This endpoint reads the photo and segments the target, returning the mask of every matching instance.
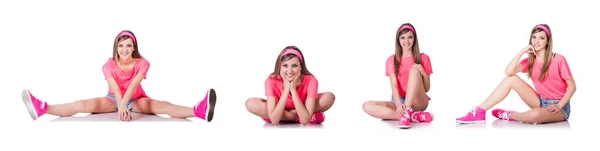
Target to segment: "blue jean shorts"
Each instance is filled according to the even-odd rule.
[[[400,101],[403,105],[405,101],[405,97],[399,96],[400,97]],[[391,98],[391,102],[395,103],[395,101],[393,97]]]
[[[405,104],[405,97],[399,96],[400,98],[400,102],[403,104]],[[395,101],[393,97],[391,97],[391,102],[395,104]],[[422,110],[426,110],[428,107],[427,106]]]
[[[110,99],[117,109],[118,111],[118,103],[117,105],[115,96],[111,94],[107,94],[106,97]],[[136,100],[137,101],[139,98],[135,99],[133,99],[128,102],[127,106],[126,106],[129,111],[132,112],[132,108]]]
[[[559,100],[549,100],[544,98],[540,96],[540,104],[541,108],[546,108],[551,105],[553,104],[557,104],[561,101]],[[568,120],[568,119],[570,115],[570,102],[561,108],[563,114],[565,118],[565,121]]]

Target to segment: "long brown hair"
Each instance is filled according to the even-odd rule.
[[[140,53],[139,53],[137,41],[133,39],[137,39],[133,33],[131,31],[127,30],[123,30],[117,35],[114,41],[113,52],[113,59],[116,63],[117,62],[118,56],[118,44],[123,41],[131,38],[133,40],[133,44],[134,50],[132,54],[132,57],[137,59],[142,57]],[[131,37],[127,35],[122,35],[123,32],[127,32],[133,36],[134,37]]]
[[[546,24],[541,24],[541,25],[546,27],[547,28],[549,33],[546,33],[547,37],[547,41],[546,50],[543,55],[544,57],[543,65],[541,73],[537,79],[541,81],[544,80],[547,75],[549,65],[553,57],[552,44],[552,35],[550,29],[550,27]],[[534,62],[535,64],[536,56],[533,54],[529,53],[528,56],[528,64],[527,66],[529,79],[530,78],[532,77],[532,71]],[[544,31],[545,32],[542,28],[538,28],[537,26],[532,29],[531,34],[529,38],[529,45],[531,45],[531,37],[536,33]]]
[[[301,68],[301,74],[299,78],[302,79],[304,75],[312,75],[308,70],[305,64],[305,60],[304,56],[298,47],[294,46],[287,46],[279,53],[275,64],[274,72],[270,74],[270,77],[275,79],[280,78],[279,72],[280,74],[281,67],[280,67],[282,63],[291,59],[295,57],[299,59]],[[301,56],[298,56],[294,54],[287,54],[282,56],[282,54],[288,49],[293,49],[299,52]]]
[[[396,35],[395,44],[395,57],[394,61],[395,73],[397,73],[397,75],[400,75],[399,68],[401,65],[401,60],[403,53],[403,51],[399,39],[401,35],[406,33],[410,31],[412,32],[413,31],[407,28],[402,28],[405,26],[409,26],[413,28],[414,29],[413,25],[409,23],[404,23],[399,27]],[[421,59],[419,47],[418,40],[416,32],[413,32],[414,38],[414,42],[412,48],[412,52],[415,64],[421,64],[422,60]]]

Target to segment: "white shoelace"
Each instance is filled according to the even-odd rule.
[[[418,112],[414,112],[411,117],[411,120],[415,122],[421,122],[417,119],[420,118],[421,120],[422,121],[426,121],[426,119],[425,115],[421,114],[420,115],[421,111],[416,111]],[[418,116],[414,116],[418,114],[419,114]]]
[[[40,106],[41,105],[40,109],[44,109],[46,105],[45,106],[46,102],[42,101],[39,102],[41,102]],[[39,101],[39,100],[38,99],[38,101]]]
[[[508,115],[509,112],[507,111],[505,111],[499,114],[500,119],[507,120],[509,120],[510,119]]]
[[[471,112],[469,113],[474,117],[475,117],[477,113],[476,114],[476,109],[478,108],[473,108]]]
[[[406,114],[406,110],[405,112],[402,116],[401,118],[400,116],[400,120],[403,121],[405,121],[412,118],[410,116],[407,112]]]

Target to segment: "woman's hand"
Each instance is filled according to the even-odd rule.
[[[532,45],[528,45],[528,46],[522,49],[521,52],[522,54],[526,54],[531,53],[535,55],[537,55],[537,51],[535,49]]]
[[[120,120],[128,122],[132,120],[131,115],[126,106],[127,105],[119,105],[118,109],[118,113],[120,118]]]
[[[398,117],[402,117],[405,113],[405,110],[406,106],[402,104],[401,105],[397,105],[396,114],[397,112]]]

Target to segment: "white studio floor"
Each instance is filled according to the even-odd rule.
[[[85,122],[92,121],[111,121],[118,122],[122,121],[119,118],[118,114],[115,112],[113,113],[89,114],[77,114],[73,116],[61,117],[57,117],[51,120],[52,121],[62,122],[67,121],[87,121]],[[190,120],[182,118],[174,118],[166,117],[163,115],[155,115],[143,114],[132,112],[132,118],[135,119],[130,122],[156,122],[173,121],[190,122]]]
[[[305,126],[295,123],[283,123],[276,125],[270,123],[266,123],[259,118],[255,117],[248,119],[242,120],[237,124],[233,121],[224,121],[216,115],[212,122],[207,122],[198,118],[172,118],[167,115],[160,114],[156,115],[142,114],[133,112],[132,115],[133,120],[129,123],[147,122],[160,123],[168,122],[201,123],[208,126],[215,127],[229,127],[232,125],[242,125],[246,128],[255,129],[265,128],[266,129],[318,129],[339,130],[343,130],[359,128],[373,130],[383,130],[396,131],[400,132],[405,131],[436,132],[458,130],[483,130],[487,129],[491,131],[497,130],[508,129],[520,130],[527,129],[541,129],[539,130],[550,129],[567,130],[571,129],[571,121],[543,124],[528,124],[519,122],[499,120],[488,115],[486,123],[476,124],[459,124],[449,119],[436,119],[431,123],[412,123],[410,129],[398,129],[398,120],[380,120],[372,118],[369,120],[365,120],[355,124],[349,124],[352,122],[347,122],[336,119],[330,119],[326,117],[325,123],[319,124],[310,124]],[[128,123],[120,121],[116,112],[112,113],[103,113],[99,114],[79,113],[72,116],[61,117],[52,115],[45,115],[41,117],[36,121],[31,121],[34,123],[44,123],[45,121],[54,122],[99,122]]]
[[[562,129],[566,130],[571,129],[571,125],[569,121],[544,124],[528,124],[519,122],[496,119],[492,118],[487,119],[486,123],[476,124],[461,124],[449,122],[447,123],[442,123],[435,120],[431,123],[412,123],[410,129],[398,129],[398,120],[379,120],[375,119],[368,123],[361,123],[360,127],[370,129],[408,131],[438,131],[438,129],[448,129],[454,127],[458,130],[467,130],[471,129],[476,130],[488,129],[492,130],[503,129],[527,129],[531,128],[542,129]],[[56,122],[121,122],[116,112],[114,113],[105,113],[97,114],[81,113],[71,116],[61,117],[49,115],[45,115],[41,118],[33,122],[41,122],[45,121]],[[295,128],[302,129],[306,128],[325,129],[344,129],[350,127],[355,127],[350,125],[346,126],[340,123],[333,123],[328,119],[322,124],[310,124],[305,126],[295,123],[283,123],[276,125],[269,123],[265,123],[257,118],[256,122],[241,124],[245,127],[263,128],[270,129],[284,129]],[[209,123],[197,118],[172,118],[167,115],[156,115],[142,114],[133,112],[132,115],[133,120],[130,122],[200,122],[215,125],[221,125],[218,123]]]
[[[544,124],[528,124],[519,122],[499,120],[500,119],[488,119],[487,123],[477,124],[461,124],[455,123],[457,129],[486,129],[484,128],[503,129],[538,128],[547,128],[570,129],[569,121]],[[60,117],[54,116],[51,118],[44,118],[52,122],[99,122],[121,122],[116,112],[114,113],[110,113],[90,114],[80,113],[73,116]],[[167,115],[156,115],[142,114],[133,112],[132,115],[133,120],[130,122],[192,122],[192,120],[184,118],[172,118]],[[275,125],[270,123],[264,123],[262,128],[327,128],[328,123],[326,122],[322,124],[311,124],[304,126],[294,123],[283,123],[279,125]],[[397,129],[398,124],[398,120],[381,120],[378,122],[375,121],[373,126],[380,125],[380,128],[393,129]],[[433,123],[411,123],[411,129],[433,129],[437,123],[431,122]],[[196,120],[203,122],[200,118]]]

